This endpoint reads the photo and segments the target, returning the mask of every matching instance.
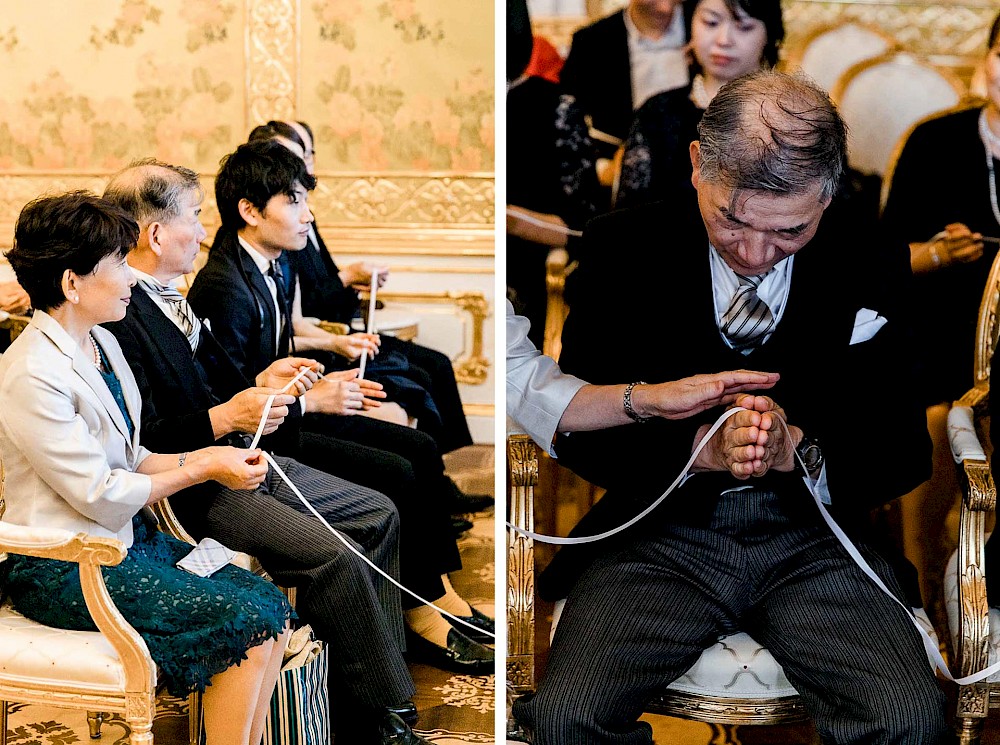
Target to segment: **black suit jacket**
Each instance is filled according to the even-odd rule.
[[[870,510],[911,490],[930,476],[930,448],[922,404],[912,394],[911,339],[898,285],[909,276],[908,256],[892,248],[864,247],[852,240],[852,228],[831,206],[815,238],[795,255],[785,312],[768,343],[746,357],[727,347],[716,325],[708,239],[693,195],[675,194],[668,200],[598,217],[585,230],[575,300],[565,324],[560,367],[593,383],[664,382],[704,372],[747,368],[781,373],[781,380],[768,393],[785,410],[789,422],[822,443],[833,504],[831,510],[846,529],[865,529]],[[556,444],[561,462],[608,491],[573,531],[577,535],[590,535],[621,524],[659,497],[689,459],[696,430],[720,416],[721,408],[678,421],[658,420],[597,431],[561,435]],[[650,531],[665,520],[706,521],[721,490],[751,484],[723,473],[695,474],[635,530]],[[547,596],[564,592],[588,557],[605,548],[569,547],[561,551],[540,584]],[[755,482],[775,492],[790,510],[813,509],[813,500],[797,474],[769,473]],[[880,312],[888,321],[871,340],[851,345],[857,312],[863,307]],[[607,261],[616,248],[629,246],[628,261]]]
[[[592,125],[597,129],[624,140],[628,134],[633,115],[631,72],[627,34],[624,18],[624,10],[620,10],[577,31],[573,35],[569,52],[560,73],[560,83],[565,93],[573,95],[581,109],[592,118]]]
[[[302,311],[303,315],[349,324],[360,307],[360,302],[358,292],[349,287],[345,287],[339,276],[339,270],[318,229],[314,227],[318,241],[318,251],[311,239],[302,251],[285,252],[289,263],[298,277]]]
[[[274,342],[276,323],[273,300],[264,278],[249,255],[240,245],[235,232],[222,227],[217,233],[206,264],[197,274],[187,297],[192,307],[201,318],[209,320],[215,337],[247,379],[252,379],[276,359],[289,355],[289,328],[281,337],[276,354]]]
[[[211,446],[215,441],[208,410],[255,384],[248,380],[208,328],[202,326],[197,354],[193,356],[186,337],[138,285],[133,289],[131,302],[124,320],[104,325],[116,337],[135,376],[143,397],[142,422],[142,444],[155,452],[167,452]],[[268,437],[267,448],[284,451],[284,446],[296,438],[301,409],[296,401],[289,409],[289,416],[276,433]]]
[[[574,96],[583,112],[591,116],[593,127],[624,141],[628,135],[634,115],[634,106],[628,38],[623,9],[582,28],[574,33],[568,54],[560,73],[560,84],[564,92]],[[689,30],[695,2],[681,3],[677,11],[685,14],[685,27]]]

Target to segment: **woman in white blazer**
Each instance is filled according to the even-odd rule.
[[[140,394],[115,338],[96,324],[122,319],[135,281],[124,259],[139,237],[136,223],[120,209],[84,191],[33,200],[20,213],[8,258],[35,311],[30,324],[0,358],[0,453],[7,473],[5,521],[29,526],[54,527],[120,539],[129,550],[123,563],[103,569],[108,590],[124,616],[141,633],[171,693],[182,696],[193,690],[204,690],[205,724],[209,745],[257,745],[261,739],[268,704],[280,666],[291,610],[277,587],[229,565],[205,579],[174,566],[191,549],[146,522],[142,508],[191,485],[213,479],[233,488],[253,489],[262,482],[268,469],[259,452],[217,446],[182,454],[154,454],[139,445]],[[47,625],[72,629],[95,629],[84,604],[76,564],[13,555],[8,560],[7,591],[19,612]]]

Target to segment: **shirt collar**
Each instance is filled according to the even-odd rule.
[[[166,290],[170,287],[164,284],[154,277],[140,270],[130,266],[131,270],[137,281],[146,283],[155,288]]]
[[[265,257],[256,249],[251,246],[243,237],[238,235],[237,237],[240,245],[250,256],[258,268],[262,275],[267,275],[271,265],[271,261]]]
[[[673,13],[670,26],[659,38],[653,39],[642,35],[630,15],[628,7],[623,10],[624,21],[626,28],[629,47],[642,46],[648,48],[667,48],[674,49],[682,47],[685,43],[686,39],[683,10],[679,3]]]

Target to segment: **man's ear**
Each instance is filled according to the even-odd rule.
[[[260,214],[256,207],[246,198],[241,198],[238,204],[239,213],[246,224],[255,227],[258,225]]]
[[[162,257],[162,224],[158,222],[152,222],[147,227],[145,232],[146,238],[146,242],[153,253],[158,257]],[[140,245],[142,242],[142,236],[140,236]]]
[[[696,140],[690,143],[689,150],[689,154],[692,166],[692,172],[691,181],[695,189],[698,189],[700,177],[699,171],[700,167],[700,142]]]

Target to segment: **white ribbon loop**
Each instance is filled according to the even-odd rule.
[[[328,523],[326,519],[317,511],[290,480],[268,452],[262,450],[262,455],[271,467],[305,506],[326,528],[354,554],[395,586],[420,602],[434,609],[440,613],[482,635],[495,639],[495,634],[490,633],[445,610],[410,590],[375,564],[361,552],[343,535]],[[249,448],[254,449],[259,441],[276,394],[272,394],[267,398],[256,434]],[[278,394],[287,392],[310,369],[303,367],[300,371]]]

